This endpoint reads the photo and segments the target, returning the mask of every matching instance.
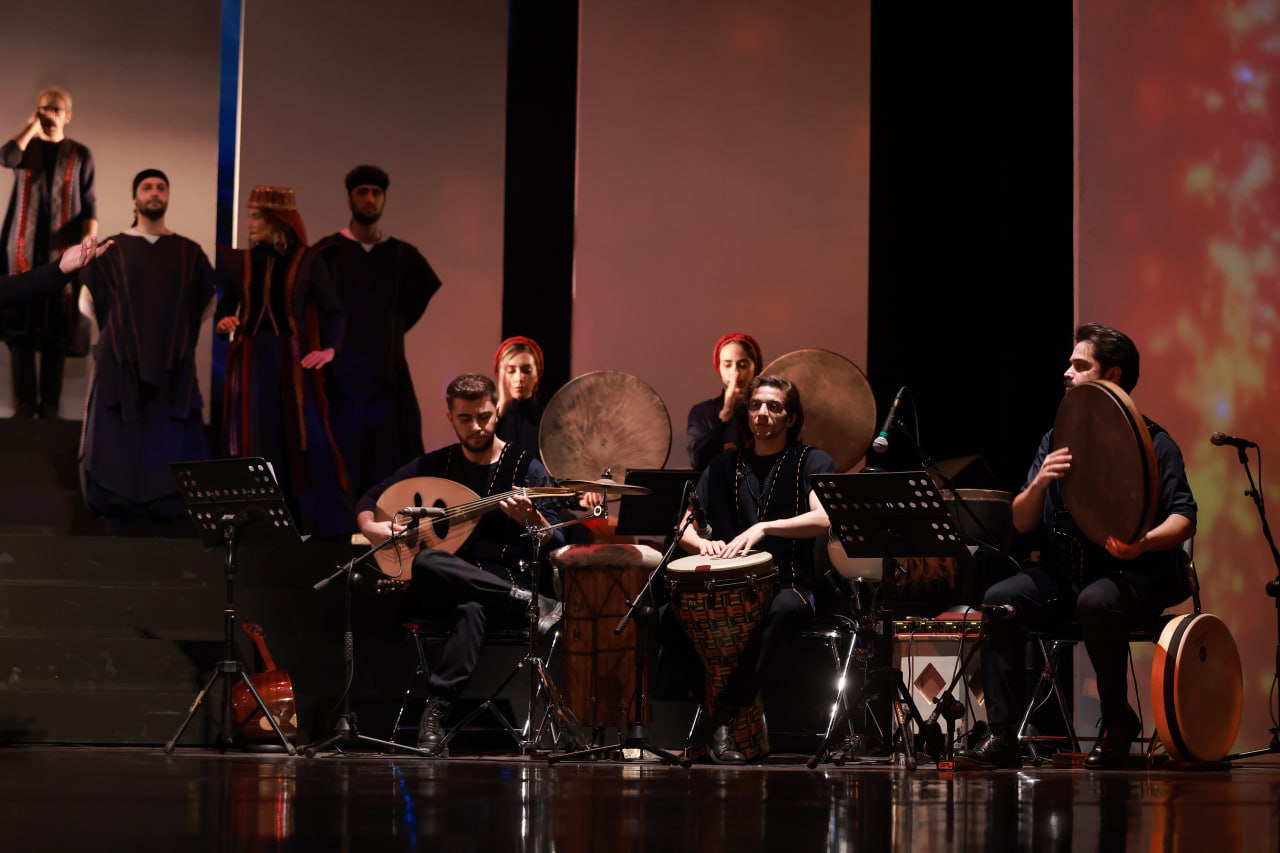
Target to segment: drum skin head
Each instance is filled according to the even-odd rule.
[[[801,442],[822,450],[832,457],[837,471],[848,471],[865,456],[875,434],[876,409],[874,395],[863,371],[851,361],[836,353],[821,349],[802,349],[783,355],[764,368],[762,375],[778,375],[793,382],[799,391],[805,418],[800,437]]]
[[[1152,664],[1151,697],[1158,734],[1172,758],[1188,761],[1214,762],[1223,758],[1232,747],[1241,721],[1243,702],[1243,678],[1238,650],[1227,626],[1216,616],[1209,614],[1189,614],[1176,617],[1165,626],[1157,644]]]
[[[663,468],[668,458],[671,442],[671,422],[663,401],[647,383],[635,376],[617,371],[597,371],[576,377],[559,389],[545,407],[539,431],[539,444],[543,463],[553,478],[591,480],[601,477],[606,468],[611,470],[612,479],[622,483],[629,468]]]
[[[1158,471],[1152,441],[1144,420],[1128,396],[1119,386],[1107,381],[1091,381],[1068,390],[1060,404],[1054,426],[1053,448],[1069,447],[1072,455],[1071,470],[1060,480],[1063,498],[1075,524],[1088,539],[1099,546],[1104,546],[1109,535],[1125,543],[1135,542],[1153,526],[1159,495]]]

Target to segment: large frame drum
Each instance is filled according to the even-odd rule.
[[[705,668],[703,713],[712,720],[716,700],[737,666],[750,635],[761,625],[774,596],[778,572],[768,552],[750,552],[737,558],[690,556],[672,561],[667,568],[667,581],[673,610],[701,657]],[[750,705],[738,711],[733,734],[738,748],[748,760],[768,755],[769,743],[762,699],[758,694]]]

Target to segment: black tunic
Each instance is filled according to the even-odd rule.
[[[90,507],[103,516],[147,511],[154,517],[175,517],[184,511],[168,463],[206,458],[208,453],[202,414],[203,403],[196,376],[195,353],[203,312],[213,295],[213,270],[197,243],[177,235],[162,235],[154,244],[141,236],[118,234],[114,250],[84,270],[82,277],[93,298],[94,311],[101,332],[94,349],[95,367],[90,393],[81,458],[82,481]],[[157,502],[168,504],[155,512]]]
[[[347,315],[344,347],[332,365],[328,386],[334,434],[347,465],[357,495],[393,471],[403,460],[422,454],[421,417],[405,352],[405,335],[419,320],[442,283],[422,254],[412,245],[390,237],[368,249],[342,232],[320,240],[312,249],[328,270]]]
[[[698,496],[706,510],[714,539],[729,541],[758,521],[790,518],[808,511],[812,476],[836,472],[834,462],[824,451],[794,442],[779,454],[761,458],[751,451],[729,451],[715,457],[700,478],[697,488]],[[813,539],[793,539],[766,535],[756,547],[771,554],[779,571],[779,581],[783,586],[798,585],[810,590],[814,589]]]
[[[505,413],[499,419],[496,429],[497,437],[510,444],[515,444],[536,456],[540,453],[539,432],[543,409],[541,402],[532,398],[512,402]]]
[[[92,154],[86,146],[71,139],[64,139],[57,143],[34,139],[22,150],[11,139],[0,146],[0,164],[16,172],[0,240],[5,249],[0,272],[12,274],[24,272],[59,257],[64,249],[82,239],[84,221],[97,218],[94,185],[95,170]],[[27,300],[0,316],[0,333],[6,340],[43,339],[64,340],[73,329],[76,293],[67,298],[55,292],[47,297]]]
[[[691,467],[700,470],[706,468],[717,455],[728,450],[746,449],[750,444],[750,434],[745,422],[745,409],[738,410],[728,424],[720,419],[719,414],[724,404],[724,390],[716,397],[699,403],[692,407],[689,413],[687,427],[688,451]]]

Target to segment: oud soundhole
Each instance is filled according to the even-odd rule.
[[[448,517],[439,517],[431,521],[432,530],[440,541],[446,539],[449,531],[450,523]],[[437,499],[432,506],[442,509],[446,509],[446,505],[443,500]]]

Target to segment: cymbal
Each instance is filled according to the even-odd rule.
[[[822,450],[832,457],[838,471],[847,471],[865,456],[875,433],[876,409],[874,395],[863,371],[851,361],[836,353],[821,349],[802,349],[780,356],[763,369],[762,374],[779,375],[793,382],[798,388],[804,415],[804,423],[800,436],[801,441]]]
[[[558,486],[590,492],[596,492],[608,494],[643,496],[652,494],[652,490],[648,487],[624,484],[609,478],[603,478],[595,480],[578,480],[574,479],[557,481]]]
[[[598,371],[577,376],[558,390],[544,409],[539,432],[539,444],[543,463],[554,478],[587,481],[600,477],[608,468],[610,475],[624,480],[628,468],[663,468],[670,452],[671,424],[667,410],[661,399],[647,383],[635,376],[617,371]]]

